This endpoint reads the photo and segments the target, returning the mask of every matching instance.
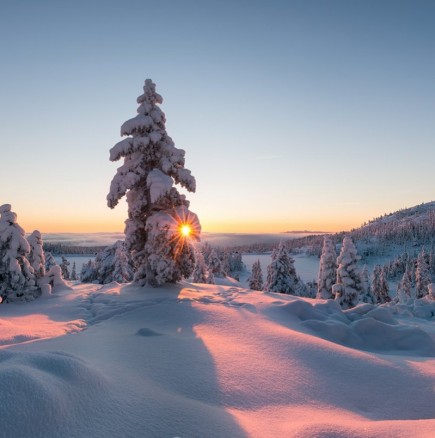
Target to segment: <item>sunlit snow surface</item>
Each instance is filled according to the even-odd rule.
[[[228,280],[226,285],[198,285],[186,283],[157,289],[140,288],[129,285],[78,285],[58,291],[51,297],[24,304],[0,305],[0,437],[220,437],[432,437],[435,429],[435,348],[434,307],[394,306],[375,307],[364,305],[343,313],[334,303],[249,291]]]

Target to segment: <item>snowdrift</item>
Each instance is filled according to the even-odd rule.
[[[317,301],[273,293],[253,292],[230,285],[203,285],[186,283],[154,289],[112,283],[108,285],[77,285],[71,291],[23,305],[13,304],[0,306],[0,399],[1,437],[259,437],[431,437],[435,428],[434,387],[435,379],[435,333],[432,303],[405,306],[387,305],[381,307],[362,305],[344,312],[333,301]]]

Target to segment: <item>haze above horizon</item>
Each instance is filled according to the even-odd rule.
[[[162,107],[167,119],[166,129],[178,148],[186,149],[186,166],[197,179],[197,193],[188,195],[192,211],[198,214],[205,232],[276,233],[291,230],[347,231],[377,216],[434,199],[433,176],[435,125],[435,43],[435,2],[425,1],[262,1],[144,2],[139,0],[74,2],[47,0],[36,2],[6,2],[0,17],[0,52],[3,65],[0,87],[0,204],[10,203],[18,216],[18,222],[28,233],[37,228],[44,232],[122,232],[127,215],[124,201],[114,211],[105,206],[111,180],[119,164],[109,162],[109,149],[120,140],[120,124],[136,115],[136,100],[147,77],[152,78],[164,100]]]

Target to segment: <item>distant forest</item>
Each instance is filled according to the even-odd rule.
[[[107,246],[85,246],[71,245],[60,243],[48,243],[44,242],[43,247],[45,252],[49,252],[54,255],[95,255],[99,252],[103,250]]]

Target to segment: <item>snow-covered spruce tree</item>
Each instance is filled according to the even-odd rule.
[[[30,246],[25,237],[25,231],[17,224],[17,215],[11,211],[11,204],[5,204],[0,207],[0,296],[3,302],[8,302],[18,300],[22,301],[31,300],[39,295],[40,291],[36,286],[36,280],[34,271],[27,257],[30,252]]]
[[[372,292],[374,299],[374,304],[382,304],[391,301],[389,294],[389,289],[388,284],[386,279],[385,270],[379,264],[374,267],[373,273],[372,288]]]
[[[251,276],[248,278],[248,282],[250,289],[260,291],[262,291],[264,286],[263,281],[263,276],[261,267],[260,260],[258,260],[253,263],[252,268]]]
[[[365,303],[373,304],[374,303],[374,299],[371,290],[369,276],[368,269],[366,265],[364,265],[363,269],[360,274],[361,288],[360,301],[361,301]]]
[[[45,256],[43,248],[43,243],[41,233],[36,229],[27,239],[30,246],[30,251],[28,259],[34,271],[36,278],[39,279],[45,275]]]
[[[94,261],[90,260],[87,264],[83,266],[81,277],[83,283],[92,283],[107,284],[115,281],[119,283],[127,283],[133,281],[134,271],[133,262],[128,252],[126,251],[124,242],[119,240],[112,245],[107,247],[98,253],[97,254]]]
[[[421,298],[428,294],[428,286],[431,282],[431,277],[428,264],[426,260],[426,255],[424,247],[419,254],[417,259],[417,263],[415,275],[415,282],[416,280],[415,289],[415,293],[417,299]]]
[[[212,250],[209,256],[208,266],[209,268],[212,272],[214,277],[221,277],[225,276],[225,273],[224,273],[222,264],[217,252],[214,248]]]
[[[301,281],[297,275],[294,265],[294,260],[289,254],[285,245],[281,242],[272,254],[272,261],[267,270],[267,277],[264,289],[267,292],[278,292],[288,294],[297,295],[302,287]]]
[[[78,279],[76,268],[76,264],[77,263],[73,262],[70,278],[73,281],[79,280]]]
[[[192,275],[192,279],[194,283],[207,283],[207,277],[208,271],[205,262],[203,254],[199,251],[198,250],[195,254],[195,264],[194,269]]]
[[[57,263],[54,257],[51,252],[45,252],[45,271],[48,272],[52,267],[57,265]]]
[[[97,276],[98,278],[98,272],[95,265],[95,261],[91,259],[86,263],[84,263],[81,270],[80,279],[82,283],[90,283],[97,282],[98,284]]]
[[[412,297],[412,288],[411,275],[409,271],[408,266],[406,266],[406,268],[401,280],[398,285],[397,292],[397,299],[400,303],[404,303],[406,304]]]
[[[196,188],[195,179],[184,166],[184,150],[177,149],[165,129],[165,116],[158,105],[162,103],[162,98],[155,90],[155,84],[148,78],[143,88],[144,93],[136,99],[138,103],[137,116],[125,122],[121,127],[121,136],[129,136],[115,145],[110,152],[110,161],[117,161],[123,157],[123,165],[119,168],[111,183],[110,191],[107,198],[109,208],[114,208],[122,197],[126,196],[128,207],[128,217],[125,230],[127,250],[131,252],[136,270],[135,279],[140,285],[148,284],[156,286],[169,282],[175,282],[190,275],[193,269],[194,261],[193,248],[188,238],[199,238],[200,226],[197,216],[188,210],[189,204],[184,195],[180,194],[174,184],[178,184],[190,192],[194,192]]]
[[[70,273],[68,267],[70,264],[70,263],[65,256],[61,255],[62,261],[60,265],[62,276],[63,279],[65,280],[69,280],[70,278]]]
[[[215,284],[215,278],[213,272],[211,268],[208,268],[207,271],[207,276],[206,283],[209,284]]]
[[[332,291],[332,287],[336,280],[336,263],[337,257],[335,249],[335,246],[332,241],[330,236],[325,236],[324,238],[322,251],[320,259],[319,271],[318,278],[318,285],[316,298],[321,299],[330,299],[334,298]]]
[[[340,254],[337,259],[337,274],[336,283],[333,287],[333,293],[335,296],[335,300],[345,309],[353,307],[357,305],[359,301],[361,292],[361,281],[358,268],[357,263],[360,258],[357,254],[357,250],[350,237],[346,236],[343,240],[343,242]]]

